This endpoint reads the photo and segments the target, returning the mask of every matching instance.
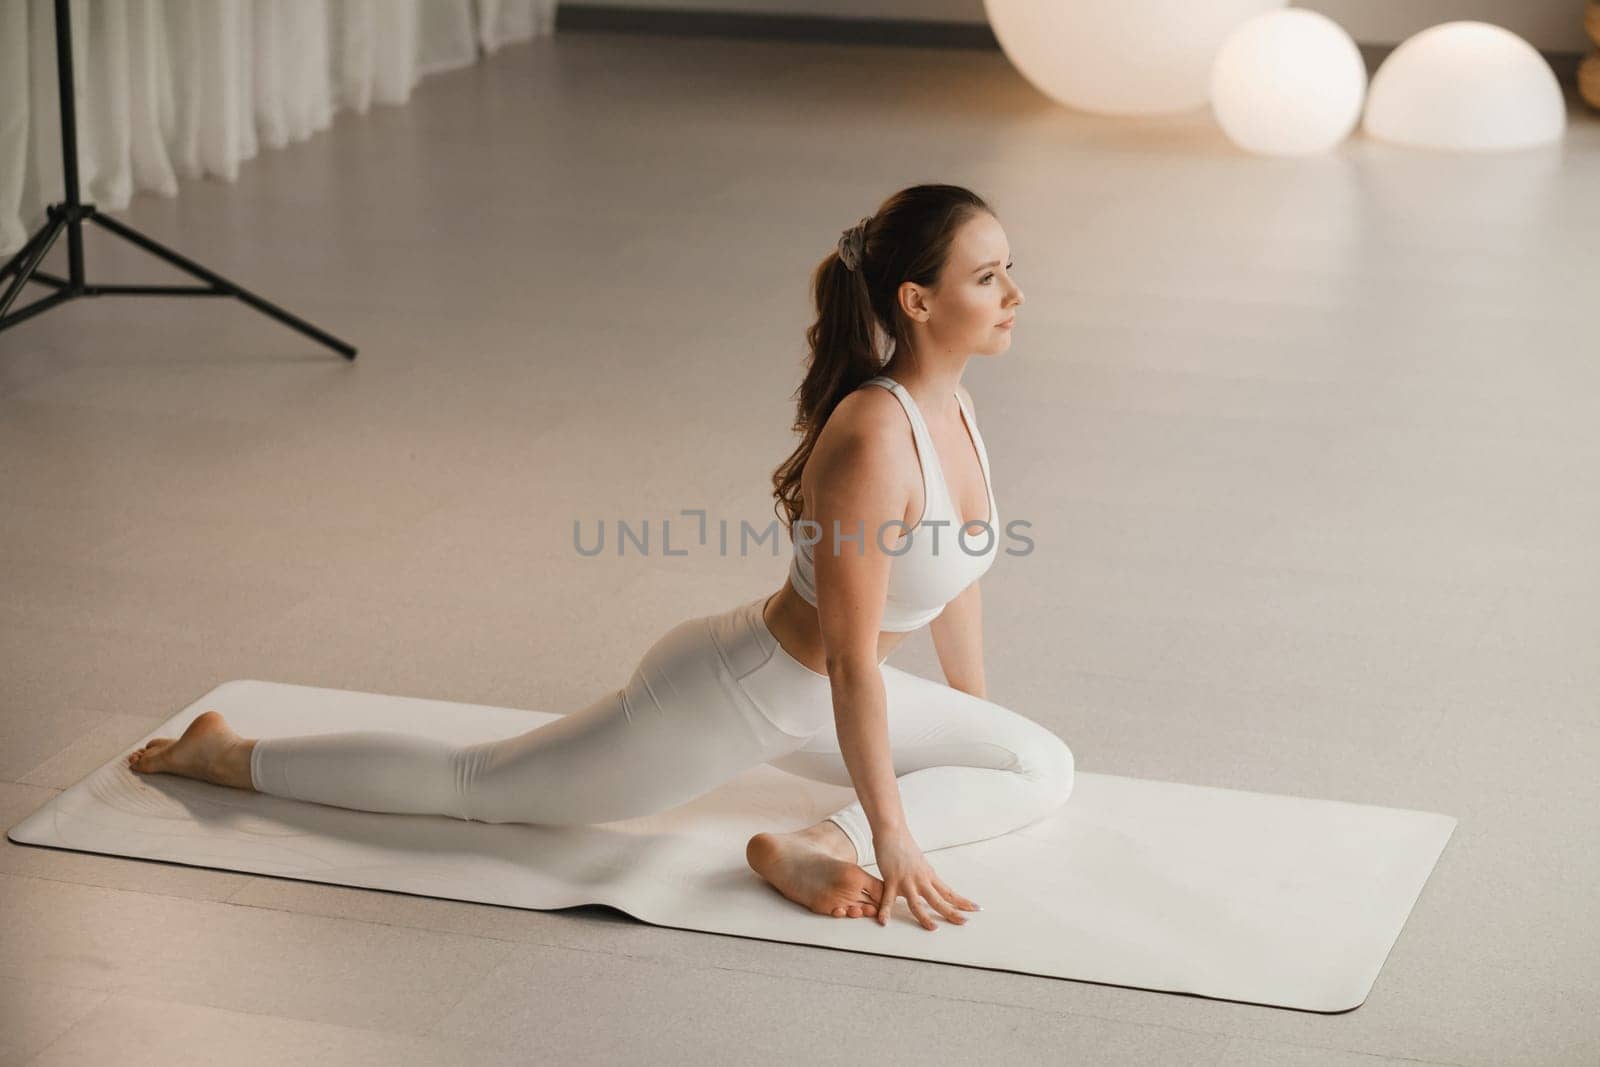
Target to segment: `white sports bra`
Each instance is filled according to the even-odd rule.
[[[950,495],[927,424],[908,390],[892,378],[880,375],[862,384],[885,387],[898,398],[910,422],[923,479],[925,502],[923,514],[909,532],[897,526],[886,529],[880,542],[901,553],[892,559],[881,629],[900,633],[921,628],[939,615],[947,603],[987,571],[997,555],[1000,529],[985,445],[970,412],[957,393],[956,398],[979,459],[988,498],[988,515],[962,534],[962,518]],[[816,606],[813,546],[794,536],[794,552],[789,571],[789,581],[804,600]],[[823,551],[832,551],[832,531],[809,526],[802,529]],[[854,533],[841,525],[839,553],[860,551],[857,541],[844,539]],[[865,537],[873,538],[877,531],[866,530]],[[986,520],[988,529],[976,524]],[[900,540],[890,540],[899,531]]]

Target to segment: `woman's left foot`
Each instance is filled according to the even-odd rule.
[[[839,918],[871,917],[876,915],[875,900],[882,896],[883,883],[853,862],[833,853],[812,833],[804,830],[791,833],[758,833],[747,844],[747,860],[750,866],[786,897],[816,913]]]
[[[241,788],[253,788],[248,773],[248,763],[227,757],[237,754],[237,746],[244,740],[229,727],[222,715],[214,710],[208,710],[196,718],[179,738],[155,738],[127,757],[127,764],[135,772],[145,774],[168,773],[213,783]]]

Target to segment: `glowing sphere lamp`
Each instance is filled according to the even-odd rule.
[[[1396,144],[1454,151],[1492,151],[1526,148],[1559,141],[1567,124],[1564,96],[1549,64],[1531,45],[1509,30],[1483,22],[1459,21],[1431,27],[1402,42],[1379,67],[1369,89],[1363,128],[1369,136]]]
[[[1217,52],[1211,75],[1211,103],[1218,123],[1233,143],[1250,152],[1267,155],[1296,156],[1323,153],[1345,139],[1360,119],[1367,83],[1366,68],[1355,42],[1336,22],[1321,14],[1307,10],[1291,9],[1260,14],[1235,28]]]
[[[989,24],[1004,52],[1020,73],[1046,96],[1073,109],[1108,115],[1142,115],[1186,111],[1207,104],[1213,56],[1231,30],[1251,16],[1285,7],[1288,0],[984,0]]]

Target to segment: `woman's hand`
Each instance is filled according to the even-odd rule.
[[[967,921],[957,910],[977,911],[978,905],[948,888],[936,875],[908,831],[883,839],[874,837],[874,850],[884,888],[882,898],[877,905],[877,917],[880,925],[886,925],[891,910],[899,896],[904,896],[912,913],[921,925],[931,931],[936,929],[936,923],[923,905],[924,901],[942,914],[952,923],[963,924]]]

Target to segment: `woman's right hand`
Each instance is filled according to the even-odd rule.
[[[880,925],[886,925],[890,912],[899,896],[904,896],[912,913],[921,925],[931,931],[936,929],[936,924],[924,905],[924,901],[945,916],[951,923],[964,924],[967,919],[956,910],[979,911],[978,905],[953,891],[938,878],[908,831],[885,838],[874,837],[874,852],[884,890],[877,907],[877,917]]]

